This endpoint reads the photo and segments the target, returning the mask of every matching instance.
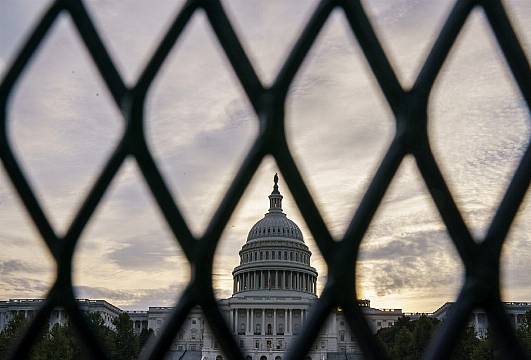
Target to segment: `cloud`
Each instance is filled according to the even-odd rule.
[[[20,260],[12,259],[10,260],[0,260],[0,275],[4,276],[9,275],[16,273],[37,273],[42,271],[42,267],[29,263]]]
[[[176,250],[176,247],[167,241],[161,241],[159,233],[146,236],[139,236],[127,242],[122,242],[119,248],[111,250],[107,254],[107,258],[121,268],[126,269],[140,271],[156,271],[164,268],[175,267],[178,261],[182,261],[186,262],[186,259],[179,255]]]
[[[126,310],[139,309],[145,309],[150,306],[171,306],[175,305],[181,292],[185,284],[181,283],[175,283],[163,288],[150,288],[128,289],[111,289],[103,287],[77,286],[75,288],[76,297],[81,298],[102,299],[121,307]]]
[[[387,242],[373,244],[369,243],[362,246],[359,262],[359,279],[362,287],[374,290],[377,296],[386,296],[397,293],[423,290],[427,291],[431,289],[453,287],[460,283],[463,276],[462,267],[447,233],[443,230],[434,230],[432,231],[421,231],[413,233],[405,233],[394,236]]]

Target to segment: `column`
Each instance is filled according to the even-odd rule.
[[[279,282],[278,270],[276,270],[274,271],[275,275],[275,286],[278,290],[279,287],[280,289]]]
[[[265,324],[266,326],[265,321],[265,309],[262,309],[262,322],[261,331],[261,335],[265,335]]]
[[[289,309],[289,330],[290,328],[289,332],[291,336],[293,333],[293,326],[292,321],[293,309]]]
[[[250,334],[254,334],[254,309],[250,309]]]
[[[301,317],[301,328],[303,328],[304,324],[304,323],[306,312],[303,308],[300,313]]]
[[[260,271],[261,281],[261,289],[264,289],[265,288],[264,283],[265,278],[264,275],[264,271]]]
[[[289,288],[292,289],[293,289],[293,273],[294,272],[290,271],[289,276]]]
[[[237,292],[236,291],[236,278],[233,278],[233,293]]]
[[[277,335],[277,331],[276,318],[276,309],[274,309],[273,316],[273,335]]]
[[[284,334],[288,335],[289,334],[288,321],[288,309],[284,309]]]
[[[231,309],[230,314],[230,322],[233,333],[233,334],[235,333],[234,318],[234,309]]]
[[[236,307],[235,312],[235,319],[236,329],[235,333],[238,334],[239,321],[238,320],[238,310]]]
[[[246,326],[245,333],[248,334],[249,332],[249,309],[246,309]]]

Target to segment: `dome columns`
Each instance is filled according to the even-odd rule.
[[[268,269],[264,270],[249,270],[240,272],[234,276],[233,292],[237,293],[245,291],[262,290],[291,290],[309,293],[316,294],[316,274],[303,271],[276,269]]]

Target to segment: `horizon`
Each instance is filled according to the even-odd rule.
[[[195,15],[150,90],[146,109],[148,142],[172,193],[194,235],[202,234],[260,127],[254,113],[203,15]],[[392,114],[341,14],[336,11],[327,22],[291,88],[286,109],[288,141],[300,171],[333,237],[341,239],[392,137],[394,126]],[[56,232],[63,233],[91,184],[124,129],[123,121],[67,17],[62,16],[22,77],[11,99],[9,131],[14,148]],[[474,11],[440,75],[430,105],[430,137],[435,155],[457,204],[475,238],[481,240],[531,136],[530,116],[481,12]],[[190,277],[189,264],[170,233],[135,163],[129,159],[121,168],[83,234],[74,257],[73,278],[77,298],[104,299],[117,307],[173,306]],[[428,312],[455,300],[463,280],[463,266],[412,158],[405,158],[364,238],[357,264],[358,296],[377,308],[399,308],[406,312]],[[53,283],[55,265],[6,176],[4,168],[0,166],[0,243],[5,251],[0,256],[0,296],[15,297],[25,292],[29,298],[45,295]],[[381,0],[364,3],[404,87],[411,84],[453,1],[399,0],[390,3]],[[162,0],[155,6],[138,1],[134,5],[91,0],[86,3],[122,76],[133,83],[180,4]],[[311,263],[318,271],[318,295],[326,279],[326,266],[275,162],[267,157],[257,170],[222,235],[214,261],[213,282],[217,298],[228,298],[232,290],[232,270],[239,260],[237,255],[252,225],[266,212],[273,174],[278,171],[286,215],[298,224],[312,253]],[[265,4],[234,0],[223,3],[262,81],[270,83],[316,2],[308,1],[295,4],[278,1]],[[502,301],[531,301],[530,255],[531,208],[528,194],[504,246],[502,262]],[[0,78],[5,72],[29,29],[47,1],[7,1],[0,17],[5,29],[0,36]],[[531,47],[531,4],[523,0],[507,1],[508,12],[528,55]],[[127,9],[132,18],[118,16]]]

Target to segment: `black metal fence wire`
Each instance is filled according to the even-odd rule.
[[[375,339],[356,301],[355,266],[360,244],[370,222],[402,160],[407,155],[413,156],[462,261],[465,269],[465,281],[451,312],[423,355],[427,359],[445,359],[450,356],[474,308],[484,308],[504,356],[510,359],[528,358],[504,312],[500,296],[500,252],[508,231],[529,186],[531,175],[531,145],[527,148],[482,242],[476,242],[464,222],[431,151],[427,131],[427,106],[432,87],[448,54],[471,11],[477,6],[484,11],[514,78],[529,108],[531,100],[531,76],[529,63],[500,0],[457,0],[438,35],[412,87],[408,90],[401,86],[359,0],[321,0],[271,86],[265,88],[257,76],[219,0],[189,0],[182,7],[134,86],[127,87],[117,70],[81,0],[56,0],[46,10],[8,69],[0,85],[0,158],[20,198],[57,264],[56,279],[43,304],[12,353],[13,360],[27,357],[40,331],[46,327],[53,307],[62,306],[72,321],[89,357],[100,359],[108,358],[76,304],[71,277],[73,255],[79,238],[114,176],[128,157],[135,158],[165,219],[191,265],[193,276],[179,300],[162,334],[149,344],[140,355],[144,359],[158,359],[164,356],[192,307],[200,306],[224,353],[231,359],[243,359],[243,355],[217,305],[212,286],[212,268],[214,253],[221,234],[251,178],[266,154],[273,156],[328,266],[328,278],[322,295],[314,307],[303,332],[289,348],[287,359],[301,359],[310,349],[329,313],[336,307],[341,307],[366,359],[385,359],[389,356]],[[195,239],[183,218],[146,144],[144,129],[144,108],[146,95],[161,66],[195,11],[204,11],[259,119],[260,133],[237,173],[203,236]],[[70,16],[126,123],[126,131],[96,179],[64,236],[58,236],[47,219],[12,150],[7,133],[8,100],[14,86],[56,19],[63,12]],[[324,222],[288,148],[284,126],[284,108],[288,91],[299,68],[332,10],[338,8],[342,10],[396,119],[396,133],[341,242],[335,242]]]

